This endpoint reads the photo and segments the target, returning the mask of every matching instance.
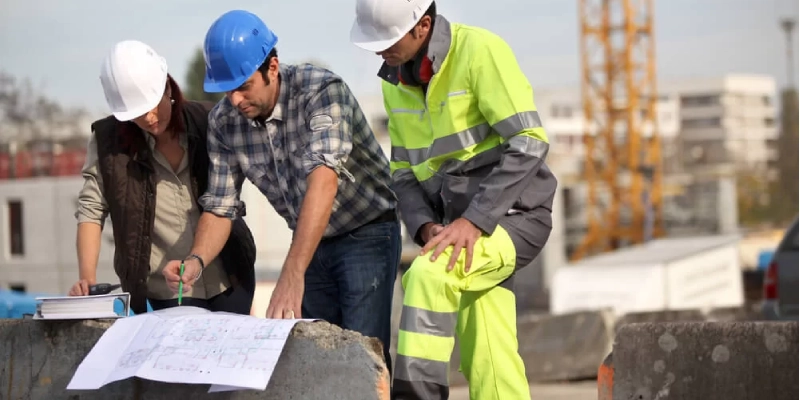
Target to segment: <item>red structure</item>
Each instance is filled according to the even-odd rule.
[[[21,179],[46,176],[78,176],[85,161],[86,153],[86,149],[80,149],[76,150],[66,150],[57,154],[49,152],[30,152],[26,151],[17,153],[14,157],[7,153],[0,153],[0,180],[13,179]]]

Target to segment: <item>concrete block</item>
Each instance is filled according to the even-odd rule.
[[[266,391],[253,390],[208,394],[208,385],[169,384],[136,378],[115,382],[93,391],[69,391],[65,389],[77,367],[111,323],[110,321],[46,321],[7,319],[0,321],[0,358],[5,360],[0,371],[0,398],[9,400],[26,399],[68,400],[121,399],[173,400],[177,398],[247,400],[255,399],[284,400],[341,400],[364,399],[389,400],[389,375],[382,356],[381,344],[377,339],[364,337],[355,332],[346,330],[322,321],[298,323],[289,337]]]
[[[613,315],[609,310],[572,313],[554,316],[550,315],[532,319],[520,319],[518,326],[518,336],[521,354],[525,363],[526,373],[530,382],[541,382],[584,379],[597,377],[597,368],[611,351],[613,340]]]
[[[623,325],[617,334],[613,350],[613,399],[661,400],[670,399],[694,400],[707,399],[748,400],[794,400],[798,398],[798,322],[673,322],[669,323],[636,323]]]
[[[758,304],[747,304],[741,307],[719,308],[713,309],[708,312],[705,319],[710,322],[719,321],[756,321],[765,319]]]
[[[621,326],[632,323],[659,322],[699,321],[705,321],[706,317],[704,313],[697,309],[686,309],[684,310],[667,310],[644,312],[629,313],[622,316],[618,319],[615,325],[615,332],[618,332]]]

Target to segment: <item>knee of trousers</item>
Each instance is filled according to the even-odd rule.
[[[462,252],[452,272],[448,272],[447,268],[454,248],[450,245],[435,261],[430,260],[431,252],[416,257],[403,277],[403,285],[408,281],[413,281],[419,279],[423,279],[427,281],[435,281],[459,279],[465,278],[467,274],[463,272],[466,252]],[[472,265],[473,271],[479,264],[516,264],[516,247],[511,235],[504,227],[498,225],[491,236],[483,236],[478,239],[473,248]]]
[[[463,278],[463,274],[459,272],[459,267],[457,263],[453,271],[447,272],[447,266],[450,260],[451,248],[444,252],[434,261],[430,260],[430,253],[418,256],[412,261],[411,265],[402,278],[402,282],[404,289],[408,284],[423,285],[430,285],[433,287],[448,283],[452,284],[459,279]]]

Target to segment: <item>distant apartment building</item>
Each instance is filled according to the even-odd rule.
[[[578,174],[586,151],[583,137],[587,129],[587,122],[584,116],[584,110],[580,90],[576,88],[566,88],[562,89],[548,89],[535,91],[535,103],[549,138],[551,146],[550,151],[552,155],[559,158],[564,157],[574,161],[566,164],[569,169],[561,172],[569,174]],[[656,124],[659,136],[664,143],[669,143],[675,140],[679,132],[679,105],[676,99],[661,95],[656,104]],[[647,136],[652,132],[652,128],[644,130],[643,134]]]
[[[661,140],[665,171],[677,171],[722,164],[733,164],[743,167],[764,167],[777,156],[773,144],[778,135],[776,96],[777,90],[774,78],[760,75],[728,74],[720,77],[661,82],[658,86],[659,99],[656,108],[656,121]],[[582,135],[586,128],[580,91],[577,87],[535,91],[535,101],[551,141],[551,152],[581,159],[585,153]]]
[[[584,143],[584,135],[591,124],[585,119],[581,93],[578,88],[555,88],[534,91],[534,100],[550,142],[550,149],[547,162],[558,178],[563,195],[563,207],[564,219],[563,236],[564,252],[569,255],[576,248],[587,233],[586,207],[587,203],[587,185],[582,176],[587,149]],[[664,159],[670,159],[670,149],[674,147],[679,131],[679,106],[676,100],[662,95],[656,103],[656,127],[662,143],[662,151]],[[643,135],[648,136],[653,133],[653,128],[644,129]]]
[[[729,74],[718,77],[668,82],[660,86],[660,93],[678,100],[680,107],[680,160],[687,173],[729,164],[734,170],[764,170],[778,157],[774,144],[779,132],[778,125],[777,86],[773,77],[759,75]]]
[[[735,171],[744,169],[750,171],[765,170],[777,156],[774,146],[778,133],[775,81],[772,77],[729,73],[720,77],[659,82],[656,109],[656,124],[660,138],[664,177],[662,188],[664,196],[664,221],[669,235],[734,232],[738,226]],[[585,234],[586,185],[581,178],[586,151],[583,136],[589,123],[585,119],[580,89],[574,88],[536,90],[534,94],[537,107],[551,143],[548,159],[565,190],[566,247],[569,254]]]

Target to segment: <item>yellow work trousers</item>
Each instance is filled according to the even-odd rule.
[[[393,400],[419,399],[447,399],[449,395],[449,362],[457,333],[460,342],[461,369],[468,381],[471,400],[522,400],[531,399],[523,362],[518,352],[515,297],[512,291],[498,285],[509,277],[515,269],[516,251],[506,230],[498,226],[492,235],[479,238],[474,248],[471,271],[464,273],[464,251],[453,270],[449,272],[445,269],[452,253],[452,245],[434,261],[429,260],[431,253],[417,257],[401,280],[405,291],[401,320],[393,385]]]

